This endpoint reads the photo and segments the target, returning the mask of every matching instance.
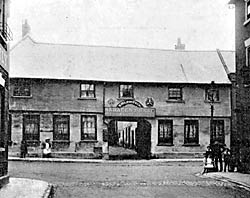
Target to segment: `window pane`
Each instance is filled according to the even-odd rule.
[[[95,88],[94,84],[81,84],[80,89],[81,87],[80,93],[80,97],[95,97]]]
[[[180,88],[169,88],[168,91],[169,95],[169,99],[180,100],[182,99],[182,89]]]
[[[172,144],[173,142],[173,132],[172,128],[174,127],[172,127],[173,123],[172,120],[159,120],[158,125],[159,125],[158,128],[158,143],[168,143]]]
[[[69,116],[65,115],[66,116],[54,116],[54,140],[69,140]]]
[[[96,117],[94,116],[82,116],[82,120],[81,139],[83,140],[96,140]]]
[[[24,133],[23,136],[24,140],[35,140],[39,141],[39,115],[24,115],[24,119],[23,121],[24,127],[23,125],[24,129]]]
[[[30,86],[27,82],[17,82],[19,83],[15,83],[13,91],[13,96],[29,96],[31,95]]]
[[[131,85],[120,85],[120,97],[133,97],[133,86]]]
[[[198,137],[199,133],[198,128],[199,130],[198,121],[199,120],[185,120],[184,129],[184,142],[185,144],[188,143],[198,144]]]

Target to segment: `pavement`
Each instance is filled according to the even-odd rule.
[[[24,198],[46,198],[52,197],[53,191],[53,185],[48,183],[48,182],[37,180],[21,178],[10,178],[10,182],[0,190],[0,197],[13,198],[21,197]],[[9,161],[16,161],[37,162],[41,162],[74,163],[95,163],[127,165],[131,165],[135,164],[146,165],[151,166],[149,165],[176,162],[201,162],[202,164],[203,159],[199,158],[195,159],[162,159],[140,160],[115,160],[93,159],[74,159],[52,158],[27,158],[9,157]],[[196,176],[206,178],[210,178],[221,181],[230,183],[234,186],[238,188],[242,188],[246,190],[250,191],[250,174],[244,174],[237,172],[210,172],[205,174],[197,173]]]
[[[197,173],[196,176],[199,176],[205,178],[210,178],[224,182],[229,183],[230,183],[234,186],[238,188],[240,188],[244,189],[248,191],[250,191],[250,174],[245,174],[237,172],[208,172],[210,173],[200,174],[202,173]]]
[[[52,196],[53,190],[53,186],[47,182],[39,180],[20,178],[14,178],[10,177],[9,182],[7,185],[3,186],[0,190],[0,197],[5,198],[48,198]]]

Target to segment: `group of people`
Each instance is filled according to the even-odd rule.
[[[225,172],[229,170],[230,157],[231,157],[230,149],[225,146],[227,145],[223,144],[222,144],[217,141],[214,142],[214,143],[208,146],[206,151],[204,154],[204,169],[203,173],[207,173],[209,171],[218,171],[222,172],[224,169],[224,173]],[[224,168],[223,165],[223,160],[224,162]]]
[[[52,146],[50,142],[50,138],[46,138],[44,142],[43,141],[41,145],[42,153],[42,157],[45,158],[50,158],[51,156],[51,148]],[[28,153],[28,149],[27,142],[24,140],[22,140],[21,143],[20,152],[20,156],[21,158],[25,158]]]

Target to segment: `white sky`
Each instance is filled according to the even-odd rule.
[[[186,50],[215,50],[216,48],[228,50],[234,50],[234,9],[229,9],[228,0],[11,0],[10,15],[8,22],[14,36],[13,44],[21,39],[21,29],[22,23],[26,18],[31,27],[31,35],[35,41],[57,43],[65,43],[94,45],[117,46],[150,48],[173,49],[178,37],[181,37],[183,43],[186,43]]]

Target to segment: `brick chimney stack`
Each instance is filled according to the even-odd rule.
[[[185,44],[182,44],[181,42],[181,38],[178,38],[177,41],[177,45],[175,45],[175,50],[185,50]]]
[[[27,19],[25,19],[25,21],[22,25],[22,37],[23,37],[30,33],[30,29],[31,29],[28,23]]]

